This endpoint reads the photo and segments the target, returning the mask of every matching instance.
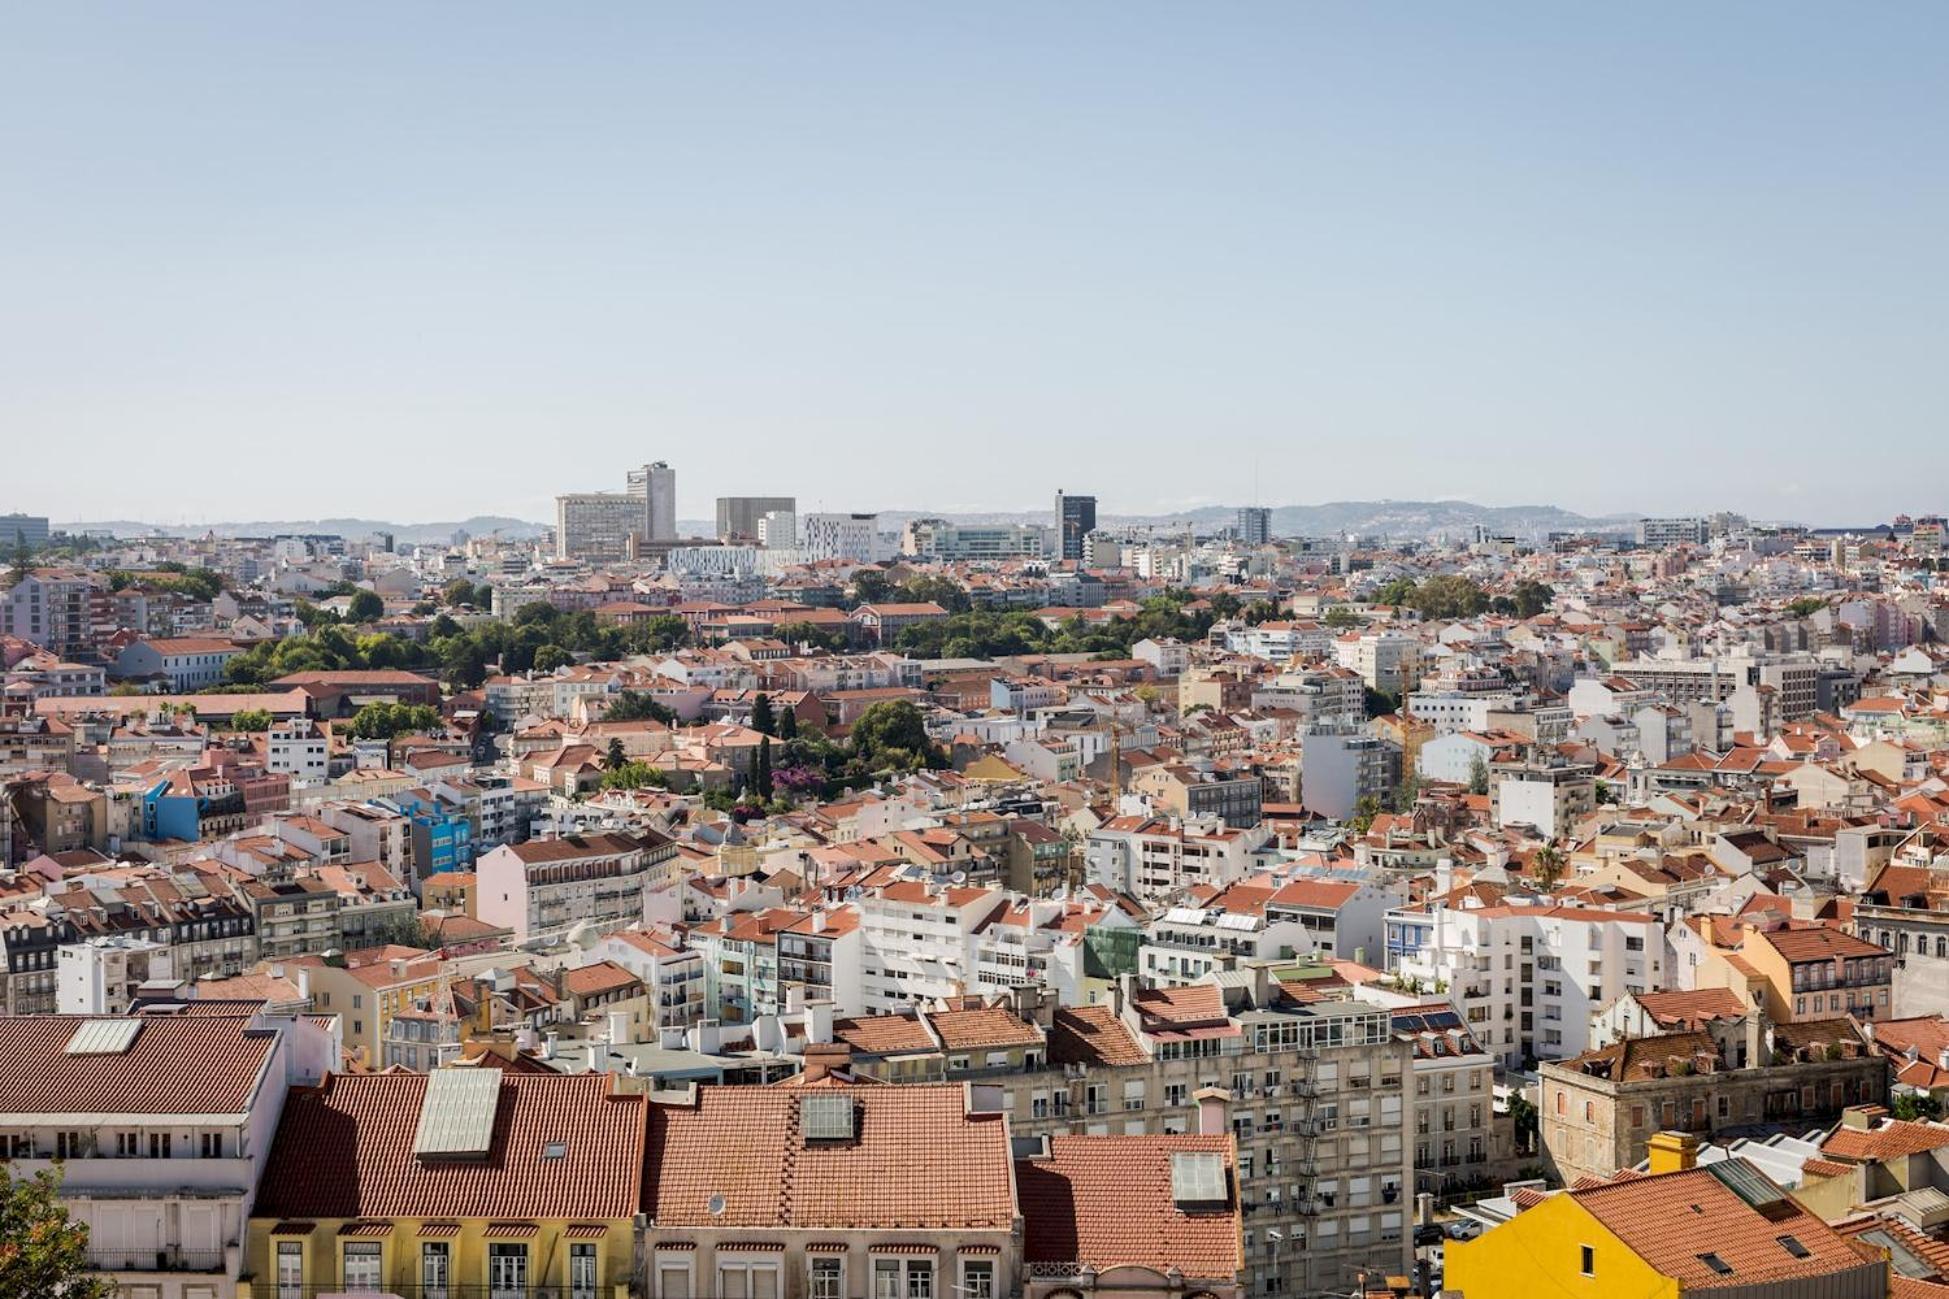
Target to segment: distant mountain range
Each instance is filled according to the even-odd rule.
[[[445,542],[459,529],[477,537],[497,533],[517,540],[534,537],[546,530],[547,525],[504,516],[477,516],[460,521],[404,524],[357,518],[214,523],[191,525],[161,525],[129,520],[56,523],[58,531],[107,531],[119,537],[162,535],[173,537],[198,537],[211,534],[221,537],[263,537],[288,534],[333,535],[352,540],[368,538],[377,533],[391,533],[400,545]]]
[[[1567,530],[1624,531],[1640,516],[1631,513],[1593,517],[1545,505],[1490,507],[1462,501],[1397,501],[1381,500],[1274,506],[1271,523],[1275,534],[1320,536],[1352,534],[1418,538],[1463,535],[1479,524],[1498,532],[1530,537]],[[195,525],[159,525],[129,520],[59,523],[60,530],[106,531],[121,537],[146,535],[239,537],[290,534],[336,535],[355,540],[386,532],[403,545],[444,542],[461,529],[475,537],[497,534],[517,540],[539,536],[549,525],[503,516],[477,516],[460,521],[405,524],[358,518],[211,523]],[[941,517],[964,523],[1050,523],[1048,511],[944,512],[904,509],[880,512],[882,527],[890,531],[917,517]],[[1184,512],[1150,515],[1102,515],[1102,525],[1220,526],[1236,517],[1236,506],[1212,506]],[[678,520],[679,532],[691,536],[710,536],[715,525],[709,520]]]

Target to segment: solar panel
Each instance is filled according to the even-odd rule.
[[[93,1019],[85,1021],[74,1030],[65,1048],[68,1055],[120,1055],[128,1050],[141,1030],[142,1020],[134,1018],[116,1019]]]
[[[1227,1199],[1222,1155],[1214,1152],[1179,1152],[1172,1153],[1173,1200],[1180,1205],[1195,1204],[1224,1203]]]
[[[481,1158],[490,1153],[502,1074],[499,1069],[440,1069],[429,1073],[415,1143],[415,1154],[422,1158]]]
[[[807,1095],[800,1099],[800,1122],[802,1134],[806,1140],[851,1140],[854,1135],[854,1101],[849,1095]]]
[[[1718,1161],[1708,1166],[1709,1171],[1729,1189],[1756,1210],[1785,1200],[1785,1193],[1759,1170],[1743,1159],[1733,1158]]]

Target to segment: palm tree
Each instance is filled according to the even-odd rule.
[[[1545,892],[1552,891],[1563,876],[1566,860],[1553,841],[1536,851],[1531,860],[1531,872],[1540,889]]]

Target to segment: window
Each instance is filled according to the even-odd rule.
[[[1165,1105],[1171,1107],[1183,1106],[1186,1102],[1187,1092],[1187,1084],[1179,1083],[1170,1083],[1165,1086]]]
[[[808,1294],[808,1299],[843,1299],[843,1259],[832,1256],[815,1256],[810,1260]]]
[[[967,1260],[962,1263],[962,1277],[960,1291],[964,1299],[995,1299],[995,1264],[991,1260]]]
[[[1791,1235],[1783,1235],[1776,1238],[1777,1242],[1791,1255],[1797,1259],[1803,1259],[1810,1256],[1810,1252],[1806,1246]]]
[[[223,1134],[219,1132],[206,1132],[201,1134],[200,1147],[201,1158],[221,1158],[223,1154]]]
[[[449,1243],[442,1241],[422,1242],[420,1280],[423,1299],[446,1299],[449,1293],[451,1260]]]
[[[525,1244],[495,1242],[488,1245],[488,1285],[491,1299],[525,1299],[524,1293],[528,1287],[528,1251]]]
[[[172,1134],[168,1132],[150,1133],[149,1144],[149,1158],[172,1158]]]
[[[304,1287],[304,1263],[303,1256],[304,1242],[297,1240],[278,1241],[276,1269],[279,1299],[302,1299]]]
[[[595,1244],[587,1243],[572,1243],[570,1247],[569,1270],[570,1299],[596,1299],[597,1289],[597,1256]]]
[[[1594,1247],[1583,1245],[1580,1249],[1580,1271],[1582,1276],[1594,1276]]]
[[[692,1299],[691,1266],[687,1259],[659,1258],[657,1265],[657,1299]]]
[[[1733,1268],[1715,1253],[1711,1252],[1697,1254],[1697,1258],[1716,1273],[1722,1276],[1728,1276],[1733,1274]]]
[[[770,1258],[762,1261],[719,1260],[718,1267],[718,1299],[779,1299],[778,1263]]]
[[[344,1242],[341,1274],[343,1286],[349,1290],[378,1290],[382,1280],[381,1242],[355,1240]]]

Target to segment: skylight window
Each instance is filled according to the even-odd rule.
[[[1718,1255],[1712,1252],[1708,1252],[1697,1255],[1700,1261],[1704,1263],[1716,1273],[1722,1276],[1728,1276],[1733,1274],[1733,1268]]]
[[[541,1152],[543,1160],[557,1160],[565,1158],[567,1147],[565,1142],[557,1141],[552,1141],[544,1144]]]
[[[1793,1235],[1782,1235],[1776,1238],[1778,1243],[1790,1254],[1796,1258],[1803,1259],[1811,1256],[1811,1251]]]
[[[808,1140],[851,1140],[854,1136],[854,1100],[849,1095],[806,1095],[800,1099],[800,1118],[802,1135]]]

